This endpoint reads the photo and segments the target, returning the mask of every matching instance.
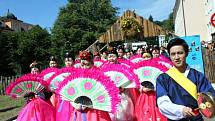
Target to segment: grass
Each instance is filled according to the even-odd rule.
[[[25,100],[24,102],[24,99],[12,99],[11,97],[3,95],[0,95],[0,121],[5,121],[10,118],[15,116],[19,114],[18,113],[21,109],[24,104]],[[9,109],[7,110],[3,111],[1,111],[5,109]],[[7,108],[12,108],[10,109]]]

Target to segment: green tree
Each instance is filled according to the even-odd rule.
[[[160,26],[164,28],[166,30],[172,31],[173,33],[174,29],[174,24],[173,17],[173,13],[174,12],[170,13],[168,19],[166,19],[162,21],[155,21],[153,22]]]
[[[152,22],[153,22],[153,18],[152,15],[150,15],[148,20]]]
[[[29,64],[34,60],[36,60],[41,63],[42,66],[44,66],[48,63],[49,57],[49,49],[51,44],[49,32],[48,34],[47,30],[43,29],[39,26],[36,26],[31,29],[31,30],[24,32],[19,32],[19,37],[17,43],[17,48],[14,54],[13,54],[14,59],[18,61],[13,64],[21,65],[20,66],[23,73],[29,72]]]
[[[173,17],[173,13],[174,12],[170,13],[168,19],[167,19],[161,22],[163,23],[162,27],[167,30],[172,31],[174,31],[174,24]]]
[[[67,50],[71,51],[71,53],[75,54],[80,50],[81,50],[85,49],[95,41],[99,36],[100,35],[107,30],[109,26],[113,24],[113,23],[116,19],[116,12],[117,8],[112,7],[111,2],[110,0],[68,0],[68,4],[64,7],[61,8],[57,19],[54,24],[52,31],[52,48],[51,50],[52,54],[58,55],[62,57],[63,53]]]
[[[13,46],[17,46],[16,45],[17,36],[16,33],[10,32],[0,32],[0,54],[1,52],[0,61],[0,75],[8,76],[9,75],[15,75],[15,71],[14,73],[13,68],[10,64],[11,60],[12,60],[11,58],[11,54],[10,54],[13,50]]]
[[[0,51],[1,55],[0,62],[0,67],[1,69],[0,74],[6,75],[19,74],[31,72],[29,67],[30,63],[34,60],[36,60],[40,62],[42,66],[44,66],[48,63],[49,55],[49,50],[51,43],[50,38],[50,34],[46,31],[48,30],[43,29],[39,26],[34,26],[31,30],[27,31],[17,32],[10,32],[0,33]]]

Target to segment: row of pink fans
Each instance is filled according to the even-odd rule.
[[[122,64],[106,64],[101,61],[100,68],[85,69],[77,68],[64,68],[60,69],[54,68],[50,68],[43,70],[38,76],[28,74],[21,77],[15,80],[15,82],[10,84],[6,91],[10,95],[14,97],[22,97],[31,92],[36,94],[46,88],[60,95],[64,100],[68,100],[76,103],[83,99],[89,100],[87,106],[91,107],[95,109],[102,110],[110,112],[115,112],[117,106],[120,101],[119,91],[118,87],[129,88],[138,88],[141,82],[147,81],[151,81],[155,86],[155,81],[159,74],[166,72],[168,68],[172,66],[170,62],[166,59],[162,57],[145,61],[141,60],[138,56],[133,59],[136,61],[125,61],[119,62]]]

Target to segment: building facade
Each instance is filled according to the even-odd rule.
[[[175,34],[180,37],[183,36],[200,35],[201,42],[203,40],[207,42],[212,40],[212,35],[214,32],[210,22],[210,17],[214,12],[214,2],[215,0],[176,0],[175,6],[174,9],[174,16],[175,30]]]
[[[17,19],[17,17],[13,14],[8,11],[6,15],[7,16],[4,16],[0,17],[1,25],[2,25],[1,29],[4,30],[8,29],[8,28],[13,31],[26,31],[31,29],[34,25],[26,23],[25,23],[22,21]]]
[[[215,28],[212,24],[210,20],[211,20],[211,17],[214,13],[215,15],[215,0],[204,0],[206,8],[205,13],[207,21],[208,37],[207,35],[209,41],[213,40],[211,41],[215,41]],[[215,18],[214,19],[215,21]]]

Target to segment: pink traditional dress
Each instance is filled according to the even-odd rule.
[[[73,115],[71,119],[69,120],[72,121],[111,121],[110,117],[108,113],[108,112],[103,111],[94,109],[87,109],[83,111],[75,110]]]
[[[73,117],[72,116],[74,112],[74,108],[73,107],[70,103],[69,101],[63,100],[60,98],[58,99],[60,99],[58,104],[56,108],[56,117],[57,121],[73,121]]]
[[[137,100],[135,107],[135,113],[137,121],[167,121],[166,117],[163,116],[160,112],[157,106],[156,105],[156,100],[155,91],[146,91],[148,92],[144,92],[140,93],[140,94]]]
[[[128,94],[127,92],[127,94],[131,97],[132,101],[134,104],[135,105],[140,94],[141,93],[137,90],[139,89],[134,88],[131,88],[127,89]]]
[[[18,78],[7,87],[6,92],[9,95],[15,98],[25,97],[23,98],[27,99],[27,103],[24,107],[20,112],[16,121],[55,121],[55,111],[54,107],[42,99],[43,98],[44,98],[43,92],[42,92],[45,88],[46,83],[40,78],[33,74],[27,74]]]
[[[55,111],[54,107],[49,104],[43,100],[39,98],[33,98],[21,111],[18,116],[17,120],[15,121],[55,121]]]
[[[115,114],[110,114],[112,121],[134,121],[134,106],[131,98],[124,92],[122,92],[121,95],[121,102],[118,106],[117,112],[113,113]]]

